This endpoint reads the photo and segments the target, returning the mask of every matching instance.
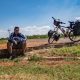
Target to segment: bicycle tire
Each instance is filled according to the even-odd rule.
[[[74,31],[72,29],[69,33],[69,39],[73,42],[79,42],[80,41],[79,35],[78,38],[79,38],[78,41],[76,37],[78,36],[76,35],[77,36],[74,35]],[[73,38],[76,38],[76,41],[75,39]]]
[[[53,36],[55,32],[55,30],[52,35],[52,37],[51,35],[48,39],[48,43],[51,44],[52,44],[54,40]],[[51,41],[51,39],[52,39],[52,40]]]

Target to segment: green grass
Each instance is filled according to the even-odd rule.
[[[36,54],[32,56],[31,56],[29,60],[30,61],[35,61],[35,62],[43,60],[42,59],[42,57],[38,56]]]
[[[7,42],[7,40],[0,40],[0,44],[8,43]]]
[[[49,47],[46,49],[42,49],[34,51],[33,50],[34,54],[37,54],[41,56],[47,55],[45,56],[64,56],[69,57],[67,56],[72,57],[80,57],[80,45],[77,45],[68,47],[54,48],[49,48]]]
[[[80,45],[76,45],[78,46],[65,47],[59,48],[52,48],[48,49],[47,53],[52,56],[57,55],[69,55],[73,56],[71,55],[76,56],[80,56]]]
[[[25,79],[30,80],[80,80],[80,64],[65,65],[63,65],[52,67],[47,67],[39,65],[33,62],[34,63],[31,62],[25,65],[26,66],[20,65],[11,66],[5,67],[0,67],[0,75],[5,76],[7,75],[16,76],[16,77],[17,78],[13,77],[13,80],[15,79],[18,80],[16,79],[21,80],[27,80]],[[7,79],[5,78],[4,80],[11,80],[9,78]]]

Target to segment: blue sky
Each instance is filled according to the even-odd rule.
[[[80,17],[80,0],[0,0],[0,28],[1,30],[10,28],[11,27],[15,27],[13,26],[17,25],[23,28],[24,27],[31,26],[32,29],[32,26],[51,26],[52,23],[51,18],[53,16],[57,18],[60,18],[62,21],[67,22],[68,20],[72,20],[76,17]]]

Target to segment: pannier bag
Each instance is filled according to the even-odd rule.
[[[76,21],[74,26],[73,29],[74,35],[80,35],[80,21]]]
[[[58,41],[60,37],[60,34],[55,33],[53,37],[55,41]]]
[[[50,30],[48,33],[48,37],[51,37],[52,36],[54,31]]]

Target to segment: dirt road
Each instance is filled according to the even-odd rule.
[[[27,42],[27,47],[37,47],[38,46],[47,44],[48,46],[48,41],[47,40],[49,39],[28,39]],[[56,42],[56,41],[53,42],[53,46],[55,44],[62,44],[72,42],[67,38],[61,38],[60,40]],[[7,48],[7,44],[5,42],[4,44],[0,44],[0,49],[6,49]]]

